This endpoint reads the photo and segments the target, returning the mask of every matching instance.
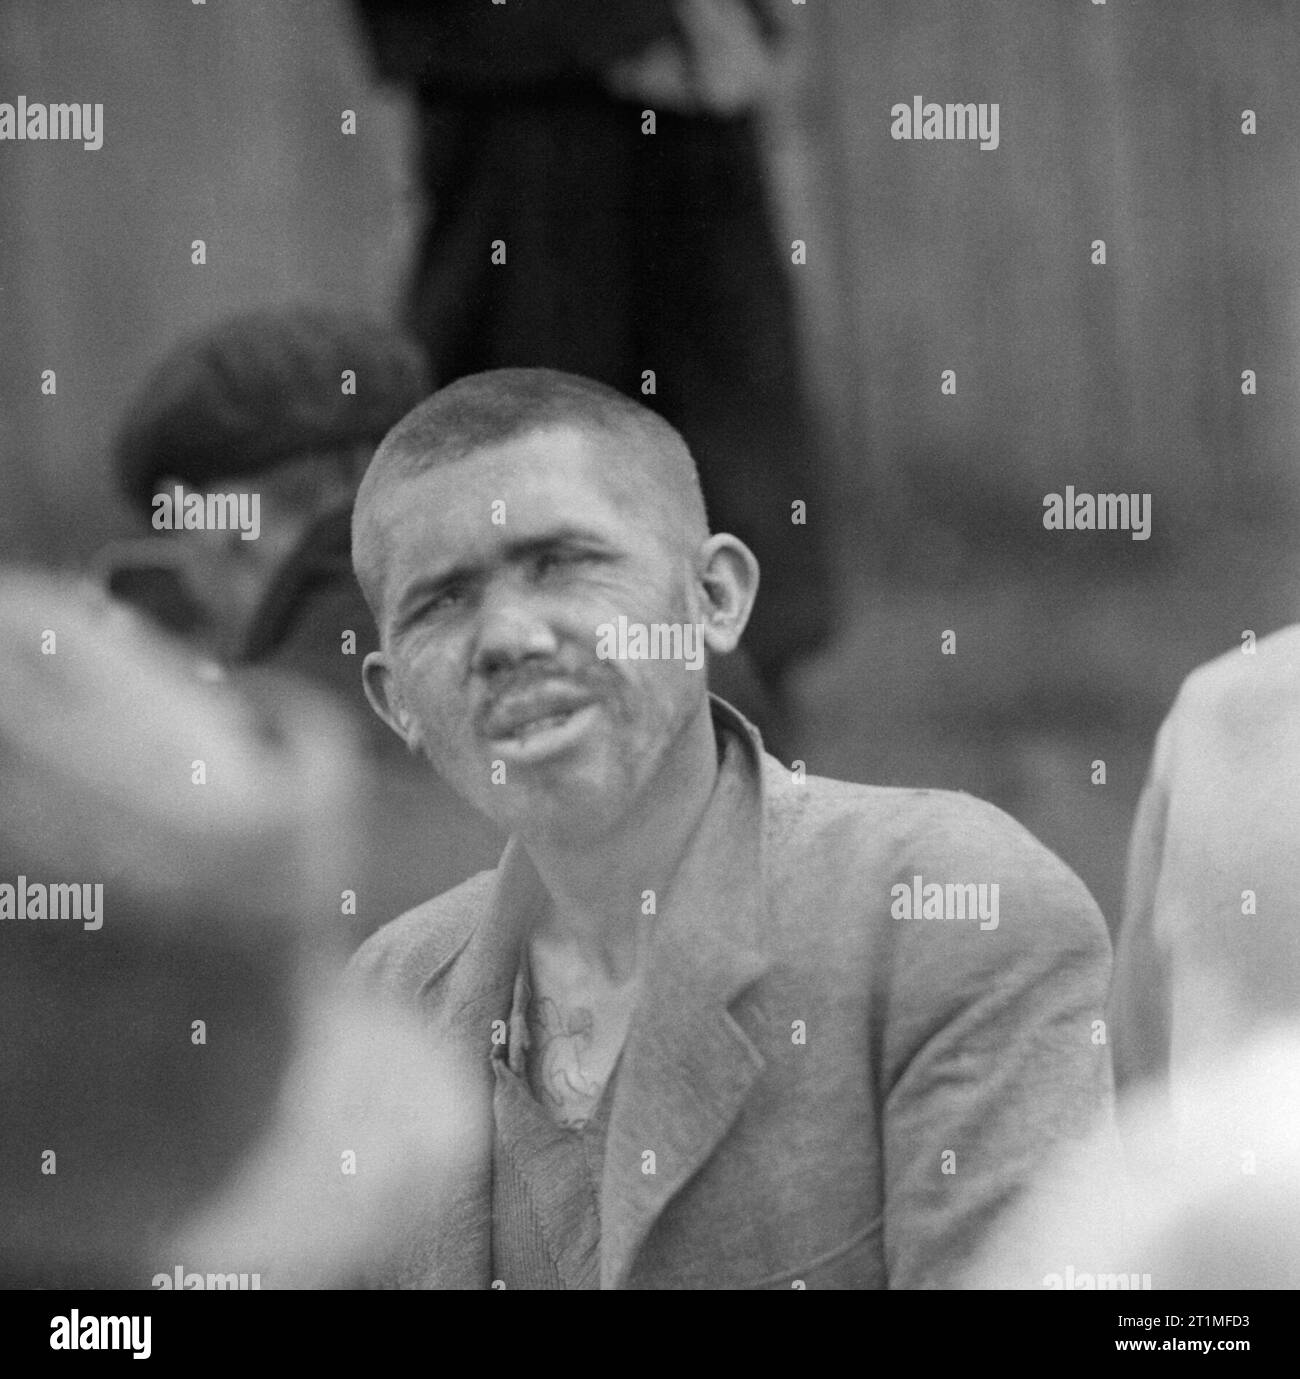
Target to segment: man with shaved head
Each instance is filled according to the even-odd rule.
[[[467,1169],[438,1225],[396,1247],[383,1283],[428,1288],[923,1287],[949,1284],[1051,1150],[1109,1115],[1110,1069],[1103,1024],[1110,957],[1105,925],[1081,882],[1010,819],[972,798],[941,791],[878,789],[826,780],[766,755],[756,729],[708,689],[706,660],[736,647],[759,588],[756,558],[735,536],[710,532],[688,448],[665,421],[604,385],[546,370],[502,370],[463,378],[419,405],[385,437],[359,490],[353,521],[354,565],[379,627],[380,647],[364,661],[366,693],[379,716],[510,838],[499,865],[383,927],[353,959],[358,975],[419,1013],[433,1046],[462,1061],[487,1150]]]

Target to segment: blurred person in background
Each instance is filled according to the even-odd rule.
[[[1131,836],[1124,915],[1118,934],[1112,1016],[1117,1080],[1123,1088],[1149,1081],[1171,1093],[1176,1111],[1180,1082],[1280,1026],[1300,1025],[1300,689],[1300,626],[1291,626],[1256,642],[1254,632],[1243,634],[1242,645],[1189,675],[1161,728]]]
[[[1025,1210],[992,1243],[972,1278],[975,1286],[1069,1289],[1293,1289],[1300,1285],[1300,850],[1300,627],[1289,626],[1260,641],[1244,632],[1241,646],[1200,667],[1185,680],[1160,730],[1130,840],[1124,912],[1118,934],[1110,1022],[1120,1106],[1118,1143],[1097,1143],[1046,1170]]]
[[[419,348],[399,331],[361,316],[314,306],[288,306],[244,312],[177,344],[157,365],[121,418],[113,449],[118,487],[131,505],[160,533],[155,494],[171,499],[177,485],[194,493],[259,494],[261,524],[254,540],[235,530],[190,530],[147,537],[143,547],[110,549],[104,562],[113,592],[132,593],[135,570],[159,565],[176,569],[180,578],[163,587],[170,601],[152,603],[142,587],[144,606],[224,664],[263,663],[294,643],[315,666],[315,675],[345,683],[350,663],[339,661],[339,638],[314,625],[332,600],[346,610],[351,585],[346,526],[357,484],[382,434],[430,390]]]
[[[338,895],[348,876],[355,794],[364,769],[347,718],[302,684],[214,685],[185,650],[94,590],[12,571],[0,579],[0,1135],[0,1285],[7,1287],[267,1287],[348,1282],[425,1204],[436,1205],[443,1173],[457,1161],[457,1091],[398,1016],[335,989],[347,946],[338,930]],[[55,901],[57,886],[87,902]]]
[[[358,666],[376,643],[372,620],[351,570],[348,523],[357,484],[382,434],[429,390],[420,349],[400,331],[350,312],[300,304],[241,313],[177,345],[162,359],[127,410],[115,439],[114,459],[120,490],[152,529],[158,496],[174,507],[174,492],[258,497],[260,519],[255,540],[234,529],[152,530],[142,540],[114,543],[99,553],[97,568],[112,593],[142,609],[240,681],[269,668],[306,677],[348,712],[376,770],[356,814],[355,910],[344,919],[354,942],[434,889],[452,884],[499,854],[500,839],[449,790],[414,764],[376,723],[364,702]]]
[[[785,670],[822,644],[831,623],[823,454],[801,381],[787,250],[779,249],[767,197],[757,110],[774,77],[782,6],[759,0],[536,0],[526,5],[493,5],[474,0],[355,0],[381,75],[415,91],[423,127],[418,173],[431,217],[416,263],[407,316],[440,386],[464,374],[514,365],[550,367],[603,381],[661,413],[685,436],[699,462],[706,505],[717,528],[733,532],[756,552],[763,570],[764,595],[739,655],[716,659],[719,688],[761,726],[774,750],[786,733]],[[758,684],[742,658],[747,653],[758,669]],[[801,502],[807,521],[792,517]]]

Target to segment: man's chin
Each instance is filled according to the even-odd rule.
[[[595,843],[610,833],[625,811],[631,792],[622,774],[596,754],[577,753],[548,757],[538,764],[512,764],[500,755],[490,763],[492,787],[475,791],[472,803],[502,831],[535,841],[570,846],[583,842]]]
[[[598,791],[589,782],[571,789],[518,791],[508,800],[501,797],[479,802],[479,808],[505,834],[517,836],[527,844],[568,850],[596,846],[613,831],[622,815],[621,802],[613,797],[615,792]]]

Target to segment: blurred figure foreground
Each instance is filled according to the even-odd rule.
[[[443,1174],[474,1149],[459,1131],[457,1090],[401,1017],[340,989],[336,977],[348,950],[341,924],[361,761],[342,718],[317,695],[273,679],[236,693],[132,615],[95,594],[41,577],[11,574],[0,583],[0,1095],[0,1284],[10,1287],[334,1287],[360,1278],[413,1220],[413,1202],[436,1212]]]

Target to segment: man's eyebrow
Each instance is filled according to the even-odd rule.
[[[394,633],[401,633],[417,612],[421,604],[446,588],[478,580],[494,565],[519,563],[549,552],[567,547],[584,546],[613,553],[613,549],[602,533],[577,525],[565,525],[535,536],[507,542],[495,559],[489,562],[466,562],[415,580],[404,592],[400,599],[393,626]]]

